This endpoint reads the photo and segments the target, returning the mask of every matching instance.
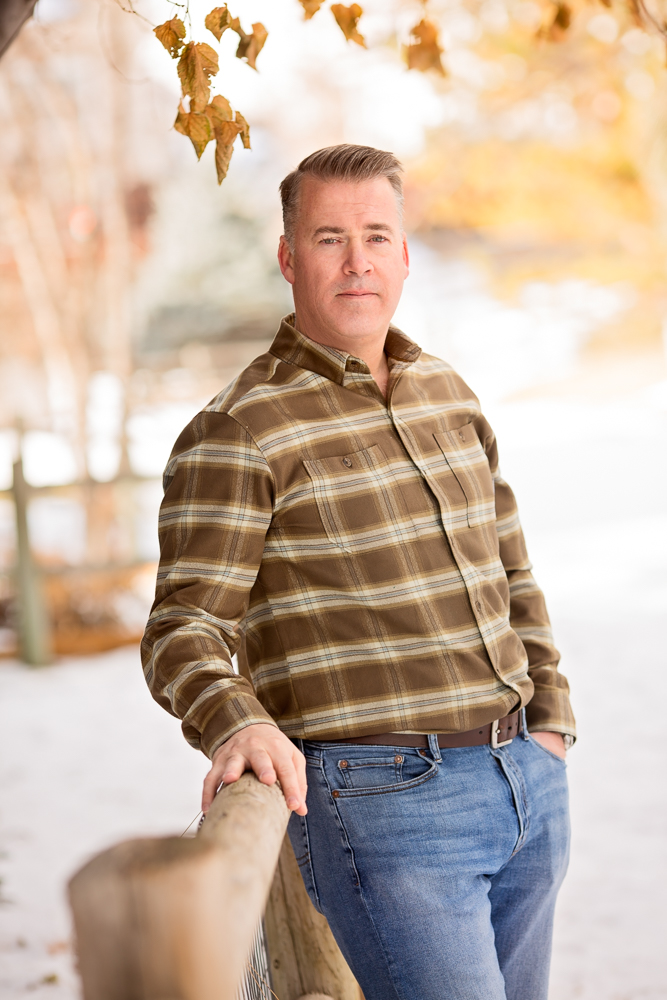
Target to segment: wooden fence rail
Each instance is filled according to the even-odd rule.
[[[235,1000],[253,938],[266,907],[266,928],[274,994],[280,1000],[298,1000],[305,995],[342,1000],[363,1000],[359,988],[333,938],[327,924],[309,902],[290,844],[285,835],[289,813],[280,787],[262,785],[251,773],[219,792],[197,838],[154,838],[124,842],[98,855],[73,876],[69,885],[84,1000]]]

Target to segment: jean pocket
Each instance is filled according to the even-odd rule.
[[[326,771],[334,798],[354,797],[404,791],[422,784],[437,773],[438,765],[416,750],[396,747],[389,753],[379,753],[377,748],[369,748],[370,753],[349,752],[343,756],[340,748],[330,752],[330,758]]]
[[[554,753],[544,746],[531,735],[530,738],[530,743],[543,753],[566,768],[567,764],[566,759]]]

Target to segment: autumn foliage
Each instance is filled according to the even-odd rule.
[[[218,53],[209,44],[189,39],[184,21],[176,15],[154,29],[155,35],[173,59],[178,59],[177,70],[182,92],[174,127],[179,132],[190,139],[199,160],[210,141],[216,144],[215,159],[218,183],[222,183],[227,173],[233,152],[235,140],[239,136],[245,148],[250,149],[249,125],[239,111],[234,112],[228,100],[221,95],[211,96],[211,80],[219,71]],[[238,17],[233,17],[226,4],[209,11],[204,20],[204,26],[219,43],[225,31],[230,30],[239,35],[236,57],[245,61],[254,70],[269,33],[261,22],[252,23],[250,33],[244,30]],[[412,30],[411,37],[415,40],[405,49],[408,68],[423,71],[433,70],[444,76],[437,26],[424,17]],[[364,11],[358,3],[349,4],[335,3],[330,8],[336,23],[347,40],[365,48],[367,42],[357,26]],[[323,6],[324,0],[300,0],[306,21],[315,16]]]
[[[155,28],[154,33],[171,57],[178,60],[177,68],[182,93],[174,128],[190,139],[199,159],[210,141],[216,144],[215,158],[218,182],[222,182],[228,170],[236,138],[240,137],[244,148],[250,148],[249,126],[242,114],[233,111],[227,99],[219,94],[211,99],[211,80],[219,71],[218,53],[209,43],[189,39],[184,21],[177,15]],[[427,13],[427,0],[423,0],[422,17],[410,30],[408,44],[403,46],[403,57],[408,69],[447,77],[439,26]],[[269,34],[261,22],[253,23],[249,32],[242,27],[238,17],[233,17],[226,4],[211,10],[204,19],[204,25],[218,43],[227,30],[234,32],[239,36],[236,57],[245,61],[252,69],[257,70],[257,61]],[[590,0],[545,0],[538,7],[540,22],[534,36],[535,42],[560,42],[569,32],[577,6]],[[360,4],[331,3],[329,9],[346,40],[366,49],[366,40],[358,25],[364,13]],[[655,19],[643,0],[625,0],[625,5],[632,20],[639,26],[651,28],[667,36],[667,23]],[[319,14],[328,0],[299,0],[306,21]],[[612,0],[599,0],[603,6],[610,7]],[[186,2],[184,15],[189,22],[189,10]]]
[[[185,24],[179,17],[175,17],[154,29],[155,35],[172,57],[178,59],[177,70],[183,92],[174,126],[177,131],[190,138],[199,160],[209,142],[216,141],[215,159],[218,182],[222,182],[228,171],[236,138],[240,137],[244,148],[250,148],[249,124],[239,111],[234,112],[228,100],[222,95],[211,96],[211,78],[219,72],[218,53],[206,42],[186,41],[187,35]],[[236,56],[246,61],[255,70],[256,60],[267,37],[267,31],[261,23],[253,23],[251,33],[246,33],[241,26],[238,18],[233,18],[226,5],[212,10],[205,18],[205,26],[219,42],[224,32],[229,29],[240,35]]]

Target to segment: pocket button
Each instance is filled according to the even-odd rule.
[[[401,755],[396,755],[394,759],[395,761],[395,763],[402,763],[403,761],[403,756]]]
[[[349,469],[352,465],[352,460],[347,457],[346,457],[342,459],[343,464]]]

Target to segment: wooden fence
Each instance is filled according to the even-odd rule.
[[[256,995],[291,1000],[307,997],[336,1000],[364,1000],[324,918],[316,912],[307,895],[286,832],[289,813],[280,787],[263,785],[251,774],[245,774],[239,781],[220,790],[197,837],[185,839],[175,837],[134,840],[122,843],[96,856],[71,878],[69,887],[84,1000],[235,1000],[246,969],[262,989]],[[263,914],[271,982],[253,961],[251,951]]]

